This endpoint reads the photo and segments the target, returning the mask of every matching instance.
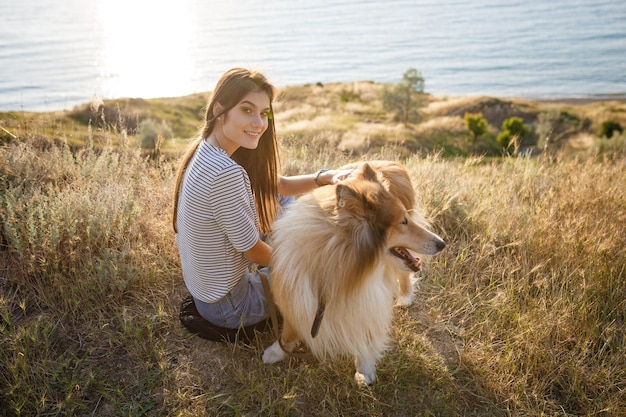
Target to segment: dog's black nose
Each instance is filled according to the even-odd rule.
[[[440,251],[444,249],[446,247],[446,243],[442,240],[438,240],[436,244],[438,250]]]

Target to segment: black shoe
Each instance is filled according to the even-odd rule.
[[[233,343],[239,341],[247,343],[254,339],[255,331],[263,332],[269,328],[269,320],[264,320],[256,324],[236,329],[225,328],[211,323],[201,317],[196,307],[191,294],[182,301],[179,316],[181,323],[191,332],[204,339],[221,342],[229,342]]]

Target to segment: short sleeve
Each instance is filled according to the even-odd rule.
[[[234,165],[222,171],[215,177],[212,188],[210,206],[215,220],[236,250],[242,252],[247,251],[255,245],[259,237],[258,218],[248,176],[241,166]]]

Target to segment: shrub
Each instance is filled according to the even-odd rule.
[[[347,103],[353,101],[358,101],[361,99],[360,94],[359,94],[352,89],[350,90],[345,88],[341,90],[340,95],[340,99],[342,103]]]
[[[159,360],[163,335],[176,327],[173,323],[166,324],[168,297],[178,277],[171,269],[178,261],[166,213],[171,208],[168,184],[172,183],[172,167],[164,163],[158,167],[146,161],[137,149],[118,150],[83,148],[74,152],[65,144],[39,145],[35,136],[21,136],[20,140],[0,148],[0,411],[2,416],[77,415],[89,410],[98,415],[113,415],[113,411],[133,407],[143,411],[152,406],[152,398],[141,393],[158,389],[162,381]],[[134,398],[130,404],[123,402],[127,394]],[[137,383],[132,375],[141,375]],[[116,411],[127,416],[132,412]]]
[[[612,138],[615,132],[621,134],[623,131],[622,126],[617,122],[613,120],[607,120],[602,123],[600,131],[600,137]]]
[[[139,233],[136,229],[141,210],[137,197],[136,172],[144,168],[136,155],[104,151],[100,152],[84,151],[75,157],[67,147],[38,151],[27,145],[11,148],[12,155],[25,152],[21,161],[9,161],[9,169],[17,175],[7,178],[0,193],[0,212],[3,218],[3,232],[11,254],[21,261],[20,273],[12,277],[15,283],[28,285],[34,291],[40,290],[39,299],[58,306],[65,302],[79,304],[113,295],[113,288],[124,288],[136,277],[133,272],[123,277],[121,264],[132,236]],[[27,187],[20,183],[20,177],[28,179],[30,183]],[[109,264],[114,253],[117,257],[117,265]],[[46,161],[44,166],[32,164],[39,159]],[[72,276],[81,277],[69,286]],[[115,269],[116,273],[111,272],[108,267]],[[128,262],[129,270],[133,264]]]
[[[544,145],[555,141],[554,135],[556,130],[557,130],[561,119],[561,111],[554,109],[549,109],[551,110],[539,113],[536,128],[536,132],[538,136],[539,140],[539,146]]]
[[[160,153],[160,148],[164,140],[173,138],[173,134],[172,130],[167,123],[163,121],[159,123],[153,119],[145,119],[140,123],[138,131],[138,138],[142,148],[150,151],[154,157]]]
[[[472,135],[473,142],[476,142],[479,137],[484,134],[488,131],[488,124],[484,117],[483,117],[482,113],[466,113],[464,117],[465,126],[466,126]]]
[[[512,146],[514,149],[514,153],[518,152],[522,142],[532,134],[531,130],[526,126],[521,118],[517,117],[512,117],[505,120],[502,125],[502,130],[497,139],[498,144],[507,149]]]
[[[135,134],[141,121],[148,115],[136,106],[131,107],[126,103],[121,102],[115,103],[112,102],[107,104],[94,98],[93,102],[78,106],[69,113],[69,117],[84,125],[92,125],[101,129],[111,129],[117,132],[125,131],[130,134]],[[131,99],[134,101],[139,99]]]
[[[538,139],[538,146],[544,150],[552,149],[553,150],[560,148],[567,138],[575,134],[583,128],[588,121],[582,121],[574,114],[558,109],[550,109],[540,113],[538,116],[536,127],[536,132]]]
[[[418,70],[410,68],[403,75],[403,80],[394,86],[383,89],[382,96],[383,106],[386,110],[396,113],[396,118],[406,124],[417,121],[418,117],[417,108],[420,103],[420,98],[415,96],[424,92],[424,79]]]

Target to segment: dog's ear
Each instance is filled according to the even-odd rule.
[[[336,195],[337,207],[342,209],[345,205],[344,194],[344,190],[349,188],[342,184],[338,184],[336,188]]]
[[[339,183],[336,187],[336,197],[337,205],[340,209],[344,207],[348,199],[353,199],[356,197],[356,193],[352,188],[345,184]]]
[[[336,193],[337,209],[344,209],[347,205],[347,209],[354,215],[360,218],[368,217],[368,213],[372,211],[375,206],[375,204],[369,201],[368,194],[354,185],[344,184],[338,184],[336,188]]]
[[[362,167],[362,174],[364,179],[371,181],[378,181],[377,173],[376,172],[369,164],[365,163],[364,163]]]

